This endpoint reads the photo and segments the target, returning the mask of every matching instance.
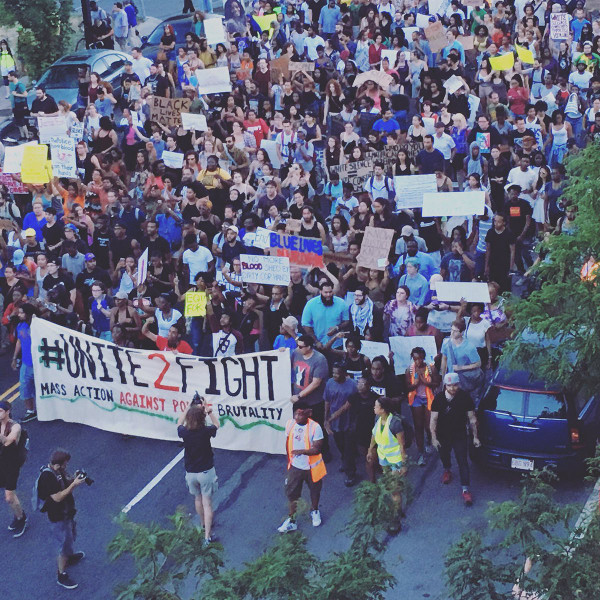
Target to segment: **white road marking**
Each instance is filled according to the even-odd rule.
[[[184,450],[181,450],[147,485],[122,509],[122,513],[127,513],[138,503],[162,480],[184,457]]]

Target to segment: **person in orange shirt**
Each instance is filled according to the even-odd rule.
[[[74,205],[77,204],[83,208],[85,201],[83,193],[79,187],[78,183],[75,181],[70,181],[65,188],[60,182],[59,177],[54,177],[52,184],[53,194],[62,196],[63,202],[63,211],[66,217],[70,217]]]

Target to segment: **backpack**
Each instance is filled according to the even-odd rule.
[[[43,508],[45,504],[45,500],[42,500],[39,496],[39,490],[38,488],[41,475],[45,472],[54,472],[46,465],[40,468],[38,476],[36,479],[32,489],[31,503],[33,511],[38,512],[44,512]]]

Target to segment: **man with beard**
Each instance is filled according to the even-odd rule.
[[[225,241],[221,250],[221,257],[223,261],[231,264],[234,258],[245,252],[245,246],[238,238],[239,228],[231,224],[226,230],[225,235]]]
[[[160,351],[169,351],[175,354],[181,353],[184,354],[192,354],[192,347],[185,341],[181,340],[181,332],[179,328],[176,324],[171,326],[168,332],[168,336],[166,338],[155,334],[148,330],[150,323],[154,321],[154,317],[152,317],[146,321],[142,327],[141,333],[153,342],[154,342]]]
[[[315,346],[318,350],[322,350],[330,337],[345,329],[349,326],[349,310],[345,301],[333,294],[333,285],[329,280],[324,280],[319,283],[320,295],[308,301],[302,314],[302,325],[306,333],[317,340]],[[333,345],[341,345],[341,339]]]
[[[410,258],[415,258],[419,264],[419,273],[424,276],[427,281],[429,281],[432,275],[438,273],[439,271],[435,266],[432,258],[427,253],[418,251],[418,241],[415,239],[408,239],[406,242],[406,252],[401,254],[394,268],[394,274],[400,276],[406,272],[405,267],[406,260]]]

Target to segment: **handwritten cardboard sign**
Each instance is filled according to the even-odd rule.
[[[268,256],[241,254],[240,257],[242,281],[246,283],[253,283],[269,285],[280,285],[287,286],[290,281],[290,261],[288,257]]]
[[[56,177],[63,178],[77,178],[76,154],[75,147],[76,143],[74,138],[65,136],[55,137],[50,139],[50,149],[53,172]]]
[[[391,244],[395,233],[393,229],[378,228],[367,226],[365,232],[360,252],[357,258],[358,265],[366,268],[378,270],[384,270],[387,262]]]
[[[435,53],[439,52],[448,45],[448,43],[443,25],[440,21],[436,21],[425,28],[424,31],[426,37],[429,42],[431,51]]]
[[[312,62],[296,62],[290,61],[288,64],[288,69],[290,73],[297,71],[310,72],[315,71],[315,64]]]
[[[322,240],[317,238],[309,238],[292,235],[283,234],[276,232],[271,232],[270,237],[270,248],[271,256],[288,257],[291,265],[306,267],[324,267],[323,258],[323,251]]]
[[[569,15],[566,13],[550,13],[550,39],[555,40],[566,40],[569,36]]]
[[[151,120],[159,123],[167,127],[177,127],[181,125],[181,112],[189,112],[189,108],[191,104],[191,99],[187,98],[165,98],[158,96],[152,96],[149,101],[150,108]]]
[[[52,137],[67,136],[67,124],[66,117],[62,116],[37,116],[40,143],[45,144],[49,143]]]

